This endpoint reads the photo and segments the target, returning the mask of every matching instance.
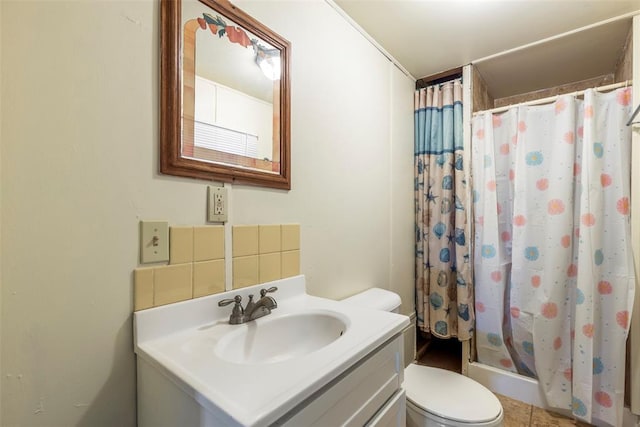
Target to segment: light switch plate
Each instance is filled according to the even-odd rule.
[[[140,234],[141,238],[140,243],[140,249],[141,263],[151,263],[164,262],[169,260],[169,229],[167,221],[141,221]]]
[[[227,222],[228,204],[227,192],[226,188],[219,186],[208,186],[207,221],[210,222]]]

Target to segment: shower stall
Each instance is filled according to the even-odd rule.
[[[505,53],[484,58],[464,67],[465,104],[465,161],[471,164],[473,212],[469,214],[474,238],[475,328],[474,339],[463,346],[463,372],[498,393],[598,425],[637,425],[640,406],[640,319],[631,315],[636,285],[633,266],[640,267],[640,190],[628,183],[640,181],[640,132],[637,125],[625,126],[640,100],[640,88],[631,81],[640,82],[640,16],[624,16],[617,19],[552,38]],[[611,30],[616,25],[628,34],[621,49],[621,59],[608,78],[600,77],[525,94],[492,99],[490,86],[494,70],[522,55],[531,57],[572,39],[576,34]],[[629,328],[631,345],[625,350]],[[635,299],[636,314],[638,310],[639,292]]]

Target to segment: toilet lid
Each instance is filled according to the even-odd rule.
[[[407,399],[425,411],[444,418],[465,423],[478,423],[492,421],[500,415],[502,407],[496,396],[484,386],[465,376],[447,370],[411,364],[405,370],[404,383]]]

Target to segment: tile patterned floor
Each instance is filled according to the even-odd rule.
[[[497,395],[503,407],[505,416],[504,421],[504,427],[565,427],[576,426],[585,427],[590,425],[588,424],[567,418],[517,400],[501,395]]]
[[[567,427],[574,426],[587,427],[587,424],[558,415],[526,403],[501,395],[497,395],[503,407],[505,416],[504,421],[504,427]],[[449,370],[461,373],[461,348],[457,340],[440,340],[432,337],[428,343],[419,336],[418,343],[418,358],[417,363]]]

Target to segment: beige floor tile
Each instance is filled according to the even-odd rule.
[[[562,416],[545,410],[540,408],[534,407],[532,412],[531,425],[533,427],[568,427],[575,426],[586,427],[590,425],[588,424],[568,418]]]
[[[529,427],[531,417],[532,405],[507,397],[502,395],[496,394],[502,405],[504,413],[504,427]]]

